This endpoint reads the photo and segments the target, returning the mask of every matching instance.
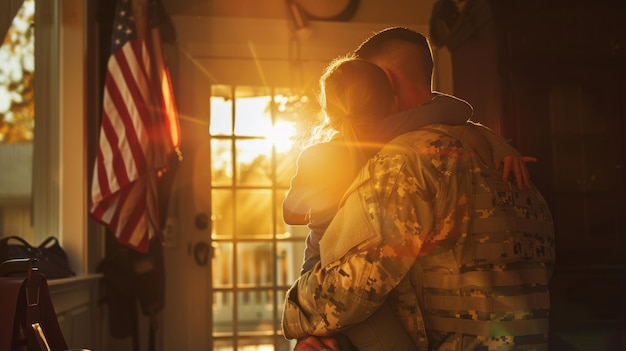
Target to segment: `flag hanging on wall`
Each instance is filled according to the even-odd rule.
[[[167,171],[170,158],[179,153],[180,127],[168,69],[164,63],[157,17],[157,5],[155,0],[118,0],[113,27],[110,56],[108,60],[103,101],[102,119],[97,156],[95,161],[90,201],[90,212],[93,218],[101,222],[114,234],[119,242],[141,252],[147,252],[151,239],[161,236],[162,229],[160,224],[158,186],[159,179]]]

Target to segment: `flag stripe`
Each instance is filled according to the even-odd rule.
[[[125,168],[125,163],[119,147],[119,139],[117,133],[115,132],[116,128],[113,124],[113,117],[106,113],[102,123],[101,145],[102,153],[102,175],[101,184],[108,185],[109,189],[108,193],[102,193],[103,197],[108,196],[117,191],[124,185],[129,183],[128,175],[129,173]]]
[[[118,178],[119,186],[122,187],[126,185],[128,181],[119,181],[124,178],[131,179],[135,179],[137,175],[145,170],[145,160],[143,156],[144,151],[141,143],[146,141],[140,140],[141,130],[136,128],[132,120],[130,109],[133,109],[134,104],[132,98],[124,96],[125,92],[133,86],[132,81],[127,83],[125,87],[123,82],[116,79],[116,71],[119,65],[115,65],[112,69],[112,81],[107,89],[108,94],[110,98],[110,104],[104,106],[107,110],[105,112],[111,124],[111,130],[106,130],[108,134],[118,134],[122,137],[120,141],[117,135],[109,137],[112,155],[113,158],[120,158],[113,163],[114,171]],[[125,90],[120,90],[119,86],[123,86]],[[123,167],[117,163],[122,161]],[[117,62],[124,62],[118,59]],[[129,103],[133,105],[127,107]]]

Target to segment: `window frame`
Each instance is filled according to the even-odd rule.
[[[86,0],[58,0],[48,1],[36,0],[35,20],[37,27],[35,34],[35,109],[36,117],[33,159],[32,217],[35,245],[49,236],[57,237],[68,255],[72,267],[78,275],[94,272],[101,240],[87,240],[97,228],[88,225],[87,200],[88,196],[87,127],[86,111],[88,92],[85,72],[92,66],[87,66],[87,19],[90,8]]]

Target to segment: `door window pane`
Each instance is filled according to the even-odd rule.
[[[252,243],[240,243],[237,245],[238,251],[237,255],[238,259],[238,286],[246,288],[271,287],[274,283],[273,271],[275,259],[273,248],[270,242],[256,242]],[[253,301],[254,304],[265,304],[269,302],[267,294],[262,298],[259,291],[253,292],[254,297],[247,299],[248,302]]]
[[[212,235],[213,239],[221,239],[228,238],[233,236],[234,225],[233,218],[234,220],[233,209],[234,208],[232,190],[230,189],[215,189],[211,191],[211,208],[212,213],[211,217],[212,221]]]
[[[271,92],[269,88],[247,87],[235,87],[235,112],[236,116],[234,126],[235,124],[234,133],[238,136],[265,136],[272,129],[271,100]]]
[[[231,288],[233,285],[233,253],[233,243],[225,242],[220,243],[216,242],[213,244],[212,281],[213,288]],[[215,300],[214,303],[225,302],[223,296],[221,300]]]
[[[218,291],[213,293],[213,332],[214,336],[229,335],[233,335],[235,324],[234,326],[233,309],[234,305],[233,300],[234,293],[230,291]]]
[[[229,139],[211,139],[211,183],[215,186],[228,186],[232,184],[233,180],[233,164],[232,141]]]
[[[251,140],[237,140],[236,143],[237,160],[236,165],[237,171],[237,184],[245,186],[263,186],[267,187],[272,185],[272,144],[264,139],[253,139]]]
[[[232,135],[232,113],[233,107],[232,90],[230,86],[218,85],[213,85],[211,89],[210,108],[211,123],[210,123],[209,128],[210,134],[215,136],[220,135]]]
[[[239,238],[262,238],[271,239],[274,234],[273,228],[272,203],[272,192],[268,189],[253,189],[251,190],[243,189],[236,192],[236,236]]]

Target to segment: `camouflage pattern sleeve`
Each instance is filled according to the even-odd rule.
[[[403,279],[417,257],[427,234],[431,231],[433,220],[431,204],[433,200],[425,196],[426,179],[436,175],[423,173],[415,174],[416,170],[427,169],[416,165],[407,166],[407,154],[415,153],[411,150],[391,150],[387,147],[368,162],[368,167],[360,174],[361,180],[354,183],[337,215],[329,227],[323,238],[322,254],[331,247],[335,250],[345,250],[334,255],[337,259],[332,260],[324,259],[312,270],[300,277],[292,287],[286,300],[283,318],[283,330],[286,338],[297,338],[307,335],[331,335],[368,318],[385,300],[387,296]],[[347,232],[343,228],[359,228],[358,236]],[[341,239],[349,244],[337,244]]]

